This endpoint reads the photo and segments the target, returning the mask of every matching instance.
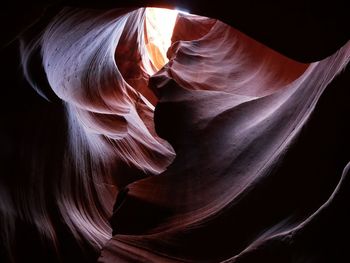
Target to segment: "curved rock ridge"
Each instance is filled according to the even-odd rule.
[[[14,179],[0,179],[0,218],[1,236],[8,258],[15,262],[22,257],[17,247],[19,227],[28,228],[48,247],[59,256],[66,240],[74,244],[72,250],[92,252],[96,258],[84,257],[84,262],[94,261],[100,254],[97,262],[340,262],[347,253],[346,243],[340,241],[350,235],[349,218],[346,212],[349,198],[349,134],[347,101],[348,95],[350,46],[349,42],[332,55],[322,60],[308,64],[297,62],[282,55],[216,19],[181,13],[177,15],[171,45],[167,52],[168,62],[160,69],[166,59],[155,59],[157,50],[148,40],[145,8],[101,10],[64,7],[49,23],[37,39],[22,37],[20,48],[24,75],[29,84],[47,101],[56,96],[57,104],[54,113],[43,113],[32,143],[24,144],[21,156],[24,164],[22,181],[14,183]],[[45,88],[50,90],[51,97],[46,95]],[[40,70],[34,67],[39,62]]]

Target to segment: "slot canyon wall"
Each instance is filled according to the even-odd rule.
[[[52,1],[18,9],[15,2],[2,12],[5,28],[2,40],[1,58],[3,62],[0,199],[0,262],[290,262],[345,262],[349,260],[347,239],[350,233],[348,203],[350,196],[349,179],[350,141],[349,66],[350,50],[348,20],[344,6],[336,2],[327,4],[297,1],[284,5],[258,1],[248,4],[225,1],[215,4],[203,1]],[[177,15],[170,46],[165,56],[153,43],[147,29],[146,7],[176,7],[189,10],[193,15],[182,13]]]

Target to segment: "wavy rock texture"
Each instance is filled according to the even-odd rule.
[[[23,41],[21,50],[25,76],[40,94],[41,88],[31,68],[36,53],[41,53],[43,70],[51,89],[63,102],[62,150],[56,153],[57,175],[50,177],[42,162],[33,160],[33,173],[24,186],[2,191],[0,209],[6,243],[11,245],[14,228],[13,218],[25,219],[43,236],[53,242],[58,252],[64,239],[58,232],[58,225],[63,223],[76,240],[80,240],[82,246],[101,252],[98,262],[338,262],[347,251],[337,234],[341,229],[345,238],[349,232],[344,202],[348,196],[349,152],[340,155],[337,134],[340,126],[342,134],[348,132],[347,126],[338,125],[331,109],[324,111],[321,98],[332,98],[327,90],[348,81],[343,73],[350,58],[350,44],[348,43],[331,56],[321,61],[305,64],[288,59],[218,20],[183,14],[178,15],[168,56],[169,61],[158,73],[146,49],[144,25],[145,9],[133,10],[118,9],[107,12],[77,9],[65,9],[54,18],[37,41]],[[323,121],[330,123],[329,127],[320,125]],[[50,150],[43,148],[43,155]]]
[[[151,79],[152,87],[159,96],[155,114],[155,122],[158,133],[173,145],[177,154],[176,159],[168,169],[158,176],[144,179],[128,185],[129,192],[124,204],[114,215],[116,234],[103,250],[100,262],[126,262],[136,260],[148,262],[262,262],[288,262],[291,258],[291,245],[321,216],[338,193],[344,179],[332,190],[330,185],[325,193],[317,192],[318,196],[310,198],[299,194],[312,188],[310,174],[280,174],[275,171],[293,143],[298,137],[322,93],[332,80],[345,66],[349,59],[349,45],[344,46],[339,52],[322,61],[306,65],[289,60],[248,38],[221,22],[204,19],[200,25],[209,27],[202,36],[192,35],[192,30],[186,31],[186,24],[198,23],[199,18],[180,17],[174,32],[174,43],[168,53],[170,62]],[[276,246],[275,254],[268,251]]]

